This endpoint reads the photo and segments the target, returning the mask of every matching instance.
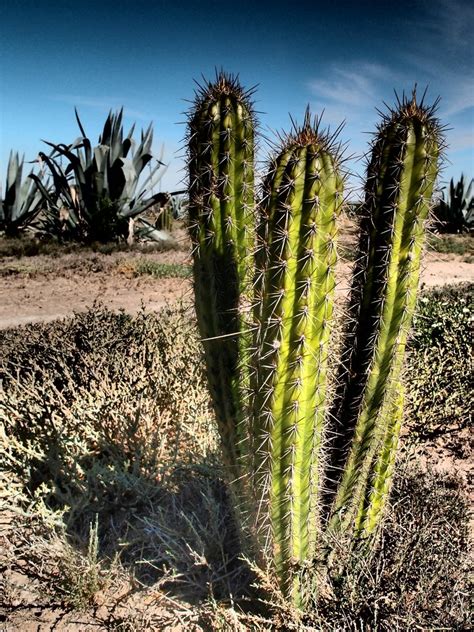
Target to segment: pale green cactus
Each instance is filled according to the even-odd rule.
[[[246,317],[249,308],[248,296],[252,286],[255,214],[254,201],[254,117],[249,93],[242,89],[237,79],[221,73],[214,83],[207,83],[198,93],[189,121],[189,218],[194,260],[194,282],[198,323],[204,345],[208,377],[218,424],[222,439],[225,461],[235,477],[239,475],[237,464],[244,449],[245,437],[242,426],[244,415],[244,403],[248,389],[248,352],[251,338]]]
[[[256,507],[264,508],[255,513],[254,525],[263,547],[267,546],[284,592],[293,594],[294,601],[298,604],[300,593],[298,575],[291,571],[314,556],[320,530],[318,502],[321,470],[321,452],[327,406],[326,401],[329,347],[334,301],[336,250],[336,219],[342,203],[343,182],[339,171],[337,154],[329,137],[318,130],[317,120],[313,126],[308,111],[303,126],[283,139],[281,151],[272,162],[271,171],[265,183],[260,236],[256,292],[256,339],[254,395],[249,430],[251,436],[249,462]]]
[[[343,200],[339,152],[327,134],[322,134],[307,112],[303,126],[283,137],[263,184],[263,193],[256,211],[253,189],[254,118],[248,97],[236,80],[221,73],[214,84],[207,84],[198,95],[191,117],[189,135],[190,201],[189,210],[194,256],[194,271],[197,317],[203,340],[210,387],[230,477],[237,486],[240,516],[261,561],[268,560],[284,594],[298,607],[304,607],[305,593],[302,578],[307,568],[323,560],[330,572],[334,561],[330,543],[344,543],[347,551],[360,541],[373,542],[387,502],[402,419],[402,363],[407,336],[415,307],[424,232],[443,142],[440,126],[432,109],[405,97],[380,125],[369,164],[359,253],[355,269],[339,378],[334,402],[329,401],[328,377],[335,281],[337,218]]]
[[[373,483],[372,478],[379,451],[384,449],[383,440],[391,441],[389,427],[393,425],[395,402],[400,396],[400,377],[406,342],[415,308],[425,227],[438,168],[438,159],[442,143],[438,121],[433,117],[433,108],[417,105],[415,93],[410,101],[405,99],[382,122],[375,140],[368,170],[359,252],[355,269],[344,354],[346,358],[341,375],[339,396],[333,414],[336,438],[329,452],[329,461],[332,471],[329,477],[330,490],[334,496],[329,526],[331,532],[360,531],[360,525],[366,525],[366,505],[362,500]],[[374,515],[371,511],[370,528],[364,526],[362,531],[374,531]]]

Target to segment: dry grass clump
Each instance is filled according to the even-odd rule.
[[[275,588],[275,582],[243,557],[220,457],[214,420],[204,379],[200,345],[191,312],[183,308],[132,317],[97,308],[68,320],[0,332],[0,389],[0,566],[3,572],[0,611],[10,624],[24,630],[31,623],[49,626],[80,621],[78,628],[129,630],[282,630],[353,630],[462,629],[467,625],[466,584],[467,513],[464,498],[455,480],[420,472],[408,459],[401,464],[379,548],[369,563],[360,561],[355,553],[351,570],[314,596],[314,609],[308,616],[292,611]],[[314,590],[315,576],[309,572],[308,590]]]

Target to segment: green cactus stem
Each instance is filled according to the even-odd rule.
[[[320,456],[326,410],[327,368],[335,282],[336,246],[336,218],[342,202],[343,181],[340,175],[336,148],[332,138],[318,130],[318,120],[313,124],[308,110],[303,126],[282,139],[281,151],[271,164],[271,171],[264,184],[264,196],[257,257],[255,318],[257,322],[253,409],[250,445],[250,455],[255,512],[253,525],[263,549],[271,558],[283,592],[299,606],[303,598],[298,580],[305,562],[313,557],[319,529],[318,497],[321,463]]]
[[[231,469],[232,476],[239,476],[238,466],[244,446],[246,435],[242,428],[248,382],[248,350],[251,338],[245,310],[250,302],[248,297],[253,275],[252,255],[254,248],[254,116],[249,91],[244,91],[236,78],[221,72],[214,83],[207,83],[198,91],[189,121],[189,216],[194,262],[194,283],[198,324],[204,346],[208,378],[219,429],[222,439],[225,462]]]
[[[164,205],[160,207],[158,215],[155,222],[155,228],[159,230],[165,230],[171,233],[173,222],[173,217],[171,205],[169,198]]]
[[[397,109],[386,115],[376,135],[368,171],[359,258],[355,268],[350,309],[350,321],[345,344],[345,359],[337,403],[331,418],[336,419],[335,436],[329,455],[328,499],[332,502],[329,519],[330,535],[344,534],[351,540],[354,531],[374,532],[381,516],[380,507],[388,490],[387,475],[393,462],[400,411],[394,416],[393,402],[399,399],[399,382],[406,341],[415,308],[425,227],[438,170],[438,159],[443,140],[439,123],[434,116],[436,105],[429,108],[417,103],[415,91],[410,100],[403,98]],[[370,502],[363,502],[366,495]]]
[[[203,340],[208,377],[225,456],[235,487],[243,535],[249,534],[261,562],[269,562],[284,595],[298,608],[305,604],[306,569],[323,563],[331,575],[341,567],[353,547],[373,543],[387,502],[403,415],[402,366],[408,332],[415,308],[425,227],[444,140],[434,107],[404,97],[383,119],[373,144],[362,214],[359,253],[355,266],[335,402],[329,406],[328,359],[333,349],[330,336],[334,307],[337,219],[342,202],[343,179],[340,174],[340,154],[333,138],[320,131],[307,110],[303,125],[282,138],[263,186],[257,230],[255,236],[254,183],[254,117],[249,93],[243,91],[237,80],[222,73],[198,92],[189,125],[189,212],[194,261],[194,279],[198,324]]]
[[[403,386],[399,385],[394,401],[389,403],[390,408],[384,433],[378,450],[370,469],[372,475],[368,477],[363,502],[360,508],[356,519],[355,532],[357,537],[369,537],[375,533],[383,513],[389,494],[396,458],[399,436],[403,418]]]

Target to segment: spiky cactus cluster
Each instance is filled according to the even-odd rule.
[[[331,566],[330,541],[347,542],[347,549],[376,532],[389,491],[402,415],[401,371],[404,348],[415,305],[424,230],[443,140],[433,109],[404,98],[379,126],[369,166],[361,234],[335,401],[329,402],[328,376],[335,281],[337,218],[342,203],[343,187],[338,146],[307,113],[302,126],[282,137],[264,181],[258,206],[254,199],[254,115],[249,93],[243,90],[236,79],[220,73],[215,82],[206,84],[198,93],[189,123],[190,216],[197,318],[204,345],[208,376],[226,461],[246,528],[250,531],[252,541],[269,561],[284,593],[298,606],[303,605],[302,571],[318,557]]]

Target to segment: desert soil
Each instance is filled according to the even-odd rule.
[[[134,313],[141,309],[158,310],[167,304],[192,297],[191,280],[187,278],[155,278],[150,275],[137,275],[134,267],[144,259],[158,263],[190,264],[189,246],[183,236],[176,250],[146,254],[138,251],[103,254],[84,251],[77,253],[54,256],[44,255],[20,258],[6,257],[0,258],[0,329],[35,322],[47,321],[68,316],[75,312],[85,311],[97,302],[113,310],[124,310],[129,313]],[[461,256],[426,252],[422,274],[422,284],[433,286],[474,280],[474,263],[464,261]],[[339,289],[342,294],[347,287],[351,264],[343,261],[339,269]],[[346,243],[351,246],[351,235],[347,235]]]

